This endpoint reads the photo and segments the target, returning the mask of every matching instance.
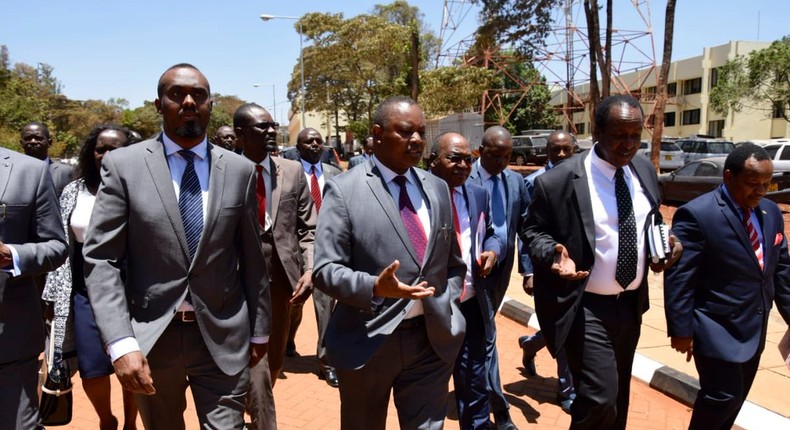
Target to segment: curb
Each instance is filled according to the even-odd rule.
[[[637,352],[634,358],[632,377],[644,382],[652,388],[680,402],[689,407],[693,407],[699,388],[698,380],[684,373],[642,355]],[[744,430],[756,430],[790,428],[790,419],[746,400],[736,420],[733,428]],[[534,309],[516,300],[506,296],[500,309],[502,315],[524,326],[538,330],[540,329]]]

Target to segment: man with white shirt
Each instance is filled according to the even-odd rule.
[[[438,135],[429,156],[431,172],[445,181],[450,188],[453,201],[455,232],[467,270],[464,279],[464,287],[459,299],[461,312],[466,320],[466,332],[462,346],[454,367],[453,376],[460,429],[488,429],[490,412],[486,360],[486,336],[493,330],[488,316],[490,307],[483,280],[491,271],[496,263],[500,249],[499,238],[495,235],[489,212],[489,197],[484,187],[466,181],[472,169],[472,155],[469,141],[459,133],[446,132]]]
[[[348,166],[348,170],[356,166],[364,163],[372,157],[373,153],[373,136],[366,136],[362,142],[362,153],[356,156],[352,157],[349,161]]]
[[[86,283],[97,324],[123,388],[134,393],[146,429],[184,429],[185,389],[190,387],[201,427],[243,429],[244,396],[249,382],[249,367],[255,365],[266,352],[270,329],[269,279],[260,241],[255,190],[256,178],[254,166],[241,157],[207,142],[206,131],[213,103],[207,78],[193,65],[182,63],[167,69],[159,80],[155,104],[163,119],[163,131],[157,138],[107,153],[103,158],[99,188],[84,246]]]
[[[564,347],[573,377],[577,396],[571,407],[571,429],[625,429],[629,404],[631,368],[640,332],[642,313],[648,309],[647,273],[649,259],[644,225],[653,214],[660,221],[657,177],[654,167],[642,157],[634,157],[639,147],[644,117],[639,102],[630,96],[616,95],[603,100],[595,109],[596,141],[591,151],[566,161],[537,178],[527,221],[526,238],[534,271],[534,293],[537,315],[550,352],[555,356]],[[649,264],[650,269],[658,273],[675,262],[683,249],[673,236],[670,240],[673,250],[666,262]]]
[[[394,394],[400,428],[441,429],[447,412],[449,378],[463,339],[465,323],[458,306],[466,270],[455,234],[449,190],[443,180],[414,167],[421,159],[425,143],[425,118],[416,101],[403,97],[392,97],[381,103],[376,111],[372,127],[374,156],[364,164],[329,180],[325,187],[315,246],[316,259],[314,279],[316,287],[337,300],[325,337],[329,361],[338,371],[341,406],[341,429],[384,430],[390,394]]]
[[[270,152],[277,146],[277,128],[268,111],[256,104],[245,104],[238,108],[234,114],[233,122],[238,143],[243,147],[243,155],[253,163],[257,171],[256,190],[259,205],[258,210],[259,230],[268,269],[272,308],[272,327],[269,352],[267,358],[272,387],[282,368],[290,324],[290,312],[293,305],[303,303],[312,293],[313,244],[317,217],[314,203],[301,164],[295,161],[269,156]],[[263,362],[252,369],[248,406],[256,428],[262,428],[261,418],[267,419],[270,415],[265,412],[271,408],[272,402]]]
[[[322,163],[321,158],[323,151],[324,140],[319,132],[312,128],[307,128],[298,133],[296,146],[304,172],[317,213],[320,213],[323,192],[326,181],[343,172],[337,168],[327,163]],[[339,385],[335,369],[327,362],[326,349],[324,343],[324,336],[334,302],[331,297],[319,290],[313,290],[312,297],[315,311],[318,333],[317,350],[316,354],[319,362],[319,377],[325,380],[329,386],[335,387]],[[302,303],[292,306],[289,336],[286,352],[292,346],[302,317]]]

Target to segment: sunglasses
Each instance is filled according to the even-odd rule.
[[[455,155],[447,155],[446,159],[453,163],[458,164],[462,162],[463,161],[467,165],[471,165],[474,159],[470,156],[466,156],[454,154]]]

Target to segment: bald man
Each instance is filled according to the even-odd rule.
[[[218,145],[230,151],[236,151],[236,136],[233,129],[229,126],[221,126],[216,130],[213,141]]]

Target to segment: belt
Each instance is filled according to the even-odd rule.
[[[421,328],[425,326],[425,319],[424,315],[419,315],[412,318],[402,320],[395,330],[412,330]]]
[[[633,290],[624,290],[617,294],[611,294],[607,295],[588,292],[584,292],[584,296],[588,298],[610,301],[617,301],[631,297],[635,297],[638,293],[639,289]]]
[[[194,322],[195,320],[195,312],[193,311],[179,311],[177,312],[176,312],[173,318],[174,320],[182,322]]]

